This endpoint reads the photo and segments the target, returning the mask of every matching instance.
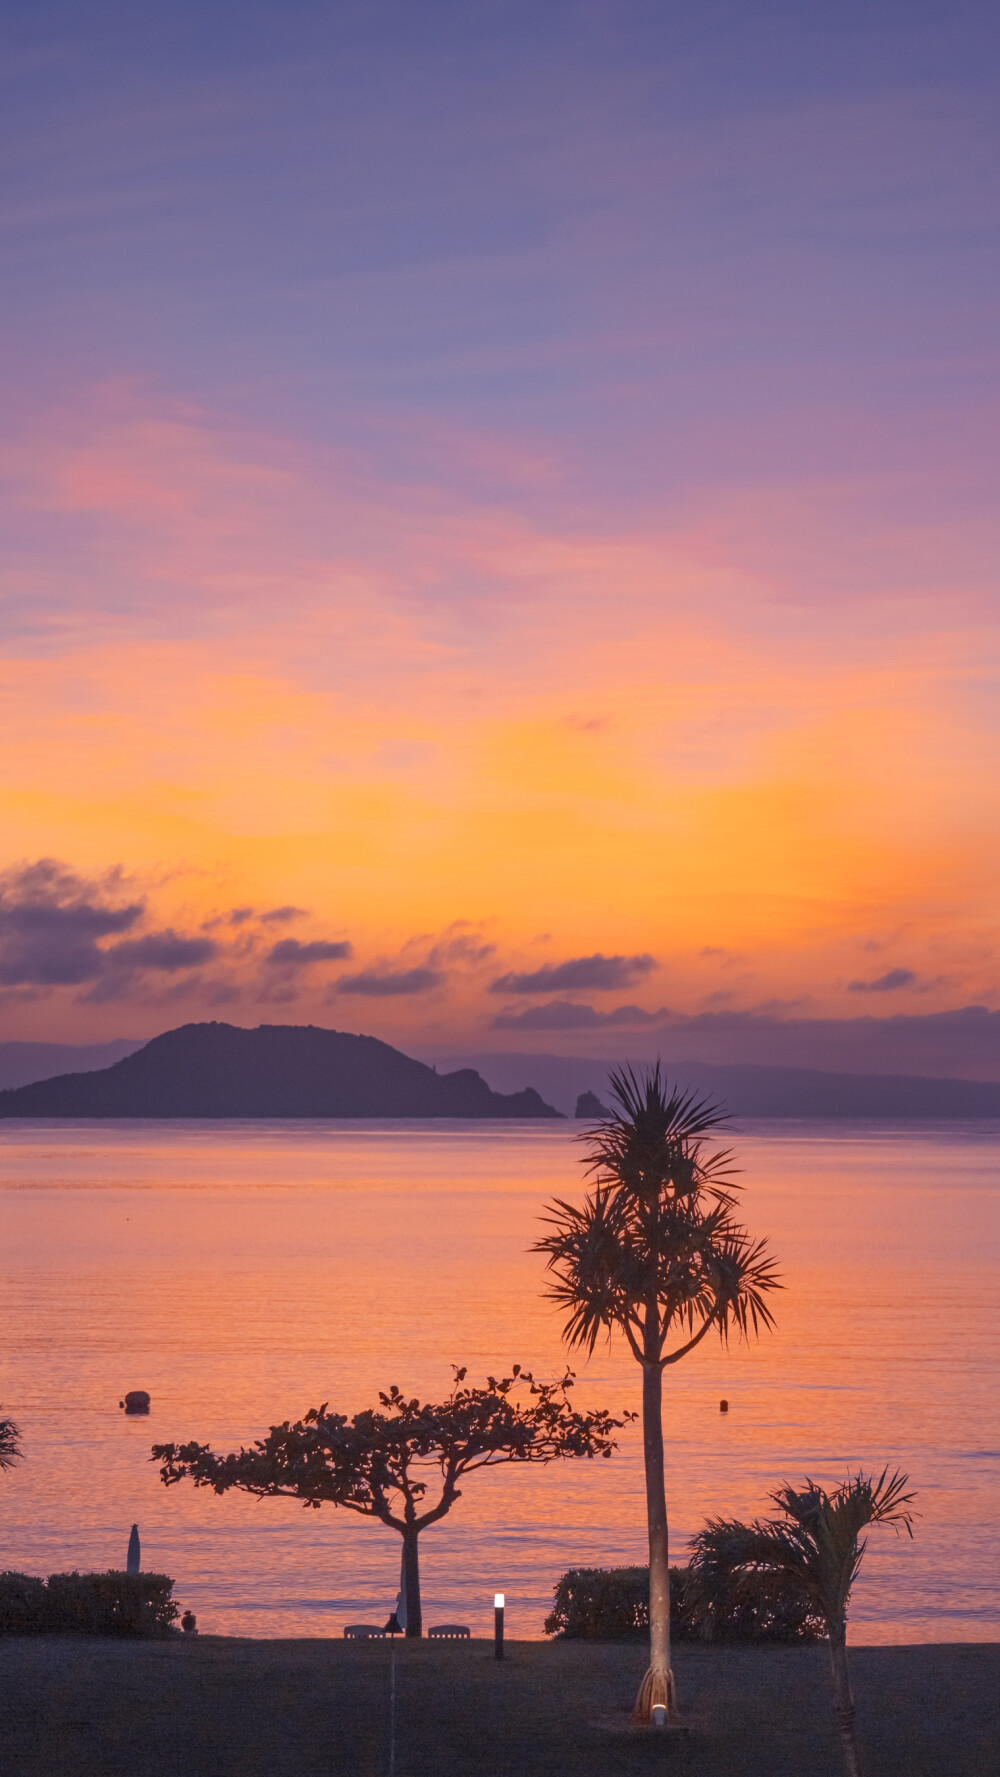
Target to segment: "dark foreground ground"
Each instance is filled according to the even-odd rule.
[[[193,1642],[143,1643],[36,1638],[0,1640],[0,1765],[5,1777],[189,1777],[389,1777],[390,1645],[199,1638]],[[620,1777],[663,1771],[682,1777],[839,1777],[841,1766],[831,1723],[826,1649],[678,1648],[676,1666],[686,1727],[664,1735],[631,1729],[627,1710],[643,1664],[640,1649],[618,1645],[512,1643],[501,1666],[487,1643],[422,1643],[396,1646],[396,1777]],[[1000,1644],[857,1649],[851,1658],[869,1777],[996,1777],[1000,1772]]]

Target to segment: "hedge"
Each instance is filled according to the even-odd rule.
[[[40,1634],[45,1613],[47,1594],[44,1580],[15,1572],[0,1572],[0,1634]]]
[[[671,1634],[677,1640],[782,1642],[819,1640],[825,1632],[801,1590],[792,1581],[765,1574],[740,1583],[720,1581],[710,1595],[687,1568],[670,1568]],[[554,1606],[544,1625],[545,1633],[563,1639],[638,1640],[649,1636],[648,1566],[606,1569],[579,1569],[566,1572],[555,1587]]]
[[[648,1596],[649,1568],[635,1566],[609,1569],[577,1569],[566,1572],[556,1586],[553,1611],[545,1620],[545,1633],[567,1639],[621,1640],[646,1638],[649,1632]],[[681,1606],[683,1571],[673,1567],[670,1571],[671,1620],[673,1633],[683,1636],[687,1633]]]
[[[172,1635],[179,1608],[172,1599],[173,1580],[167,1576],[149,1573],[131,1574],[113,1570],[105,1573],[64,1573],[51,1575],[47,1580],[12,1572],[0,1573],[0,1635],[67,1634],[154,1638]]]

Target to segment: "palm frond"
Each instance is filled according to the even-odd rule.
[[[726,1340],[731,1323],[743,1339],[775,1325],[774,1317],[766,1299],[768,1292],[784,1288],[777,1271],[777,1259],[770,1251],[766,1240],[751,1241],[743,1229],[731,1226],[717,1243],[713,1254],[717,1272],[717,1291],[722,1306],[719,1318],[720,1336]]]
[[[22,1458],[19,1427],[12,1419],[0,1417],[0,1473],[12,1467],[14,1463]]]
[[[609,1073],[610,1095],[619,1108],[617,1116],[608,1121],[625,1123],[649,1136],[676,1142],[690,1141],[728,1123],[728,1114],[721,1105],[699,1097],[693,1089],[670,1088],[663,1078],[660,1058],[651,1068],[639,1075],[630,1063]]]
[[[693,1541],[692,1569],[703,1573],[709,1590],[717,1574],[733,1575],[769,1571],[793,1577],[822,1616],[831,1635],[842,1632],[851,1591],[867,1547],[860,1534],[869,1526],[887,1524],[912,1534],[912,1493],[907,1493],[908,1476],[884,1469],[878,1478],[858,1472],[830,1494],[808,1478],[800,1490],[785,1484],[770,1495],[782,1516],[745,1524],[732,1520],[711,1520]]]
[[[622,1207],[607,1190],[597,1188],[579,1208],[557,1199],[542,1218],[553,1230],[536,1242],[533,1249],[547,1254],[547,1269],[554,1278],[545,1294],[568,1313],[563,1333],[568,1344],[593,1352],[601,1332],[627,1325],[635,1292],[649,1288],[649,1278],[642,1275],[641,1255],[636,1254],[624,1237]]]
[[[581,1208],[557,1198],[542,1217],[549,1230],[534,1246],[545,1255],[550,1278],[548,1295],[566,1314],[564,1333],[568,1342],[592,1352],[599,1336],[617,1326],[628,1339],[636,1356],[666,1364],[678,1361],[714,1324],[725,1341],[732,1326],[744,1338],[774,1324],[766,1296],[779,1286],[775,1263],[764,1242],[754,1243],[735,1217],[734,1158],[730,1150],[706,1152],[703,1135],[725,1119],[720,1107],[689,1092],[666,1086],[659,1063],[641,1075],[628,1066],[611,1075],[617,1112],[587,1133],[586,1165],[595,1181]],[[676,1331],[682,1341],[664,1356],[667,1340]]]
[[[705,1151],[705,1135],[728,1122],[724,1108],[690,1090],[666,1085],[659,1062],[640,1076],[630,1065],[610,1074],[611,1097],[617,1108],[579,1137],[585,1146],[583,1168],[601,1184],[642,1196],[655,1195],[666,1187],[679,1196],[704,1194],[731,1205],[735,1202],[734,1158],[730,1150]]]

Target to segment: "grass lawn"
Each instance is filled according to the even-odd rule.
[[[644,1664],[642,1649],[618,1644],[509,1643],[504,1664],[495,1663],[489,1642],[403,1644],[396,1645],[396,1777],[621,1777],[662,1770],[693,1777],[840,1777],[824,1647],[675,1649],[684,1729],[663,1734],[631,1729],[627,1712]],[[317,1640],[259,1641],[201,1637],[167,1644],[23,1637],[0,1640],[0,1768],[16,1777],[325,1777],[388,1777],[390,1644]],[[856,1649],[851,1662],[870,1777],[992,1777],[1000,1772],[1000,1644]]]

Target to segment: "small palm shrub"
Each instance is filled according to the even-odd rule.
[[[710,1520],[694,1540],[692,1568],[707,1597],[721,1584],[736,1586],[737,1596],[752,1597],[764,1581],[794,1586],[808,1599],[811,1615],[821,1624],[829,1646],[835,1710],[846,1777],[861,1777],[861,1759],[847,1653],[847,1616],[851,1590],[860,1569],[868,1541],[863,1533],[872,1527],[887,1526],[912,1536],[912,1494],[905,1492],[908,1476],[884,1468],[880,1476],[856,1472],[831,1493],[807,1479],[802,1489],[785,1485],[770,1493],[778,1515],[745,1523],[738,1520]]]
[[[793,1574],[758,1570],[748,1577],[722,1560],[715,1564],[695,1563],[685,1570],[683,1592],[683,1616],[691,1636],[704,1641],[784,1643],[821,1640],[826,1638],[826,1624],[814,1601]]]

